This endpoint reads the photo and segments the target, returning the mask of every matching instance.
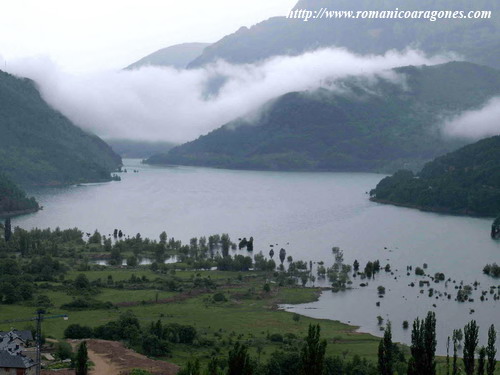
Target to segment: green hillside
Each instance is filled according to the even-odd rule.
[[[4,173],[15,182],[24,185],[53,185],[110,180],[110,172],[114,170],[121,165],[121,159],[106,143],[96,136],[85,132],[71,123],[67,118],[47,105],[40,95],[33,82],[27,79],[20,79],[0,71],[0,172]]]
[[[406,80],[406,85],[381,79],[374,84],[355,77],[337,83],[345,88],[344,93],[323,89],[313,92],[297,92],[287,94],[268,104],[258,120],[251,122],[243,118],[232,122],[196,140],[174,148],[167,153],[151,157],[147,162],[153,164],[180,164],[242,169],[302,170],[393,171],[404,166],[414,168],[435,157],[463,145],[456,141],[444,140],[440,135],[437,123],[441,121],[443,115],[481,107],[486,100],[500,93],[500,72],[493,69],[463,62],[454,62],[435,66],[405,67],[396,69]]]
[[[413,207],[429,210],[474,215],[497,216],[500,212],[500,136],[494,136],[464,147],[447,155],[439,157],[425,165],[421,172],[416,175],[409,171],[402,170],[389,177],[384,178],[371,193],[372,200],[381,202]]]
[[[400,9],[406,11],[491,11],[491,19],[439,19],[433,22],[423,19],[316,19],[305,22],[301,19],[288,19],[283,16],[270,18],[249,28],[243,27],[208,47],[189,66],[193,68],[222,59],[234,63],[249,63],[280,55],[296,55],[322,47],[344,47],[354,52],[364,54],[380,54],[392,49],[403,50],[408,47],[418,48],[428,53],[438,53],[446,51],[453,51],[464,57],[468,61],[500,68],[500,2],[492,0],[478,0],[473,2],[466,0],[387,0],[380,1],[356,0],[300,0],[294,9],[306,9],[310,11],[318,11],[322,8],[334,11],[356,11],[360,10],[377,11]]]
[[[0,215],[12,214],[16,213],[36,211],[40,208],[34,198],[28,198],[25,193],[4,175],[0,173]]]

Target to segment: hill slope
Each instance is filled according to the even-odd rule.
[[[392,49],[401,50],[410,46],[419,48],[429,53],[436,53],[444,51],[453,51],[463,56],[468,61],[500,68],[500,2],[492,0],[480,0],[472,2],[467,0],[442,0],[438,2],[429,0],[387,0],[374,2],[365,0],[300,0],[294,9],[320,10],[323,6],[329,10],[393,10],[397,8],[401,10],[436,10],[467,11],[492,10],[492,19],[439,19],[433,22],[422,19],[316,19],[305,22],[301,19],[274,17],[249,28],[243,27],[208,47],[189,66],[195,68],[220,59],[235,63],[250,63],[278,55],[297,55],[316,48],[334,46],[347,48],[351,51],[364,54],[371,53],[380,54]]]
[[[336,84],[344,88],[344,93],[322,89],[315,92],[299,92],[287,94],[270,103],[258,120],[251,122],[245,119],[238,119],[196,140],[174,148],[165,154],[152,156],[147,162],[153,164],[170,164],[193,165],[241,169],[324,170],[372,171],[377,170],[395,170],[408,163],[416,163],[422,166],[423,162],[462,145],[441,139],[436,123],[440,121],[442,115],[479,107],[491,97],[500,94],[500,71],[463,62],[455,62],[434,66],[410,67],[394,69],[406,78],[406,86],[380,78],[375,84],[352,78]]]
[[[403,170],[383,179],[371,193],[372,200],[381,202],[413,207],[429,210],[475,215],[495,216],[500,213],[500,136],[494,136],[480,141],[438,158],[431,162],[427,163],[420,173],[415,176],[412,172]]]
[[[169,66],[181,69],[185,68],[190,62],[200,56],[205,48],[211,44],[209,43],[182,43],[184,44],[175,45],[161,49],[147,56],[128,66],[126,69],[136,69],[145,66]]]
[[[34,198],[28,198],[25,193],[21,190],[4,175],[0,173],[0,215],[8,215],[18,213],[32,212],[38,210],[39,206]]]
[[[27,79],[20,79],[0,71],[0,171],[4,173],[15,182],[27,185],[51,185],[110,180],[110,171],[115,170],[121,163],[121,159],[106,143],[96,136],[87,133],[75,126],[65,117],[47,105],[40,95],[33,82]]]

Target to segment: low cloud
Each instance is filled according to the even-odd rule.
[[[79,126],[105,138],[125,138],[143,140],[159,140],[179,143],[194,139],[236,118],[253,112],[269,100],[292,91],[314,90],[322,86],[329,85],[337,79],[352,75],[371,77],[381,74],[394,67],[410,65],[431,65],[449,61],[448,57],[427,57],[422,52],[411,50],[402,52],[390,51],[383,55],[357,55],[343,49],[322,49],[298,56],[279,56],[257,64],[234,65],[221,61],[200,69],[186,70],[158,67],[144,67],[138,70],[108,71],[93,74],[73,75],[63,71],[49,59],[43,57],[9,61],[8,71],[16,75],[30,78],[36,81],[45,100]],[[219,83],[214,91],[207,95],[214,81]]]
[[[443,133],[448,136],[458,138],[462,138],[476,140],[490,136],[499,135],[500,133],[500,97],[497,96],[489,100],[481,109],[466,111],[455,117],[445,122],[443,126]]]

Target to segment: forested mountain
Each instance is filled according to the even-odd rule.
[[[245,118],[238,119],[196,140],[174,148],[165,154],[152,156],[147,162],[154,164],[180,164],[242,169],[305,170],[393,171],[405,166],[422,165],[426,161],[464,144],[442,139],[437,125],[444,115],[479,107],[491,97],[500,94],[500,72],[493,69],[463,62],[452,62],[436,66],[406,67],[394,69],[405,79],[405,84],[380,78],[375,83],[366,81],[358,77],[352,77],[336,83],[336,87],[342,87],[343,91],[322,89],[314,92],[299,92],[289,93],[269,103],[258,119],[253,122]]]
[[[329,10],[346,10],[350,11],[367,10],[422,10],[478,11],[487,10],[492,11],[492,19],[444,19],[432,21],[424,19],[311,19],[305,23],[303,19],[288,19],[284,17],[274,17],[249,28],[243,27],[208,47],[189,66],[195,68],[220,59],[235,63],[247,63],[257,61],[278,55],[297,55],[316,48],[333,46],[344,47],[354,52],[365,54],[369,53],[380,54],[392,49],[402,50],[408,47],[415,47],[429,53],[438,53],[444,51],[454,51],[469,61],[500,68],[500,2],[493,0],[478,0],[474,1],[462,0],[381,0],[376,2],[367,0],[300,0],[295,8],[318,11],[323,7]]]
[[[205,47],[209,46],[209,43],[184,43],[161,49],[148,55],[127,67],[126,69],[136,69],[145,66],[168,66],[183,69],[193,60],[201,55]]]
[[[2,173],[0,173],[0,215],[15,213],[35,211],[40,207],[34,198],[28,198],[24,192],[20,189]]]
[[[110,180],[110,172],[114,170],[121,165],[121,159],[106,143],[96,136],[87,133],[74,125],[64,116],[47,105],[40,95],[32,80],[18,78],[0,71],[0,171],[17,183],[25,185],[51,185]]]
[[[427,210],[449,212],[462,214],[495,216],[500,213],[500,136],[495,136],[482,140],[440,157],[426,164],[422,171],[416,175],[409,171],[403,170],[399,171],[392,176],[384,178],[371,192],[371,199],[375,201],[419,208]]]

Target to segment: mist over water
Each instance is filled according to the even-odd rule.
[[[480,292],[499,282],[482,274],[484,264],[498,262],[500,242],[491,240],[489,232],[492,219],[485,219],[444,215],[370,202],[367,193],[384,176],[370,173],[321,173],[236,171],[183,167],[164,168],[142,165],[136,160],[125,160],[126,169],[139,169],[139,173],[121,174],[123,181],[32,191],[45,209],[37,213],[13,219],[13,226],[63,228],[78,227],[89,233],[97,229],[108,236],[117,227],[132,237],[140,232],[142,236],[157,239],[162,231],[185,242],[191,238],[227,232],[233,240],[253,236],[255,240],[255,254],[262,251],[267,257],[272,243],[275,250],[283,247],[294,260],[323,261],[329,266],[335,261],[331,249],[335,245],[343,249],[345,262],[351,265],[356,258],[363,268],[366,262],[379,259],[382,265],[390,264],[394,275],[382,272],[365,288],[358,287],[361,280],[354,279],[353,290],[340,293],[324,292],[319,302],[292,307],[294,311],[313,317],[333,319],[360,326],[360,330],[381,336],[376,315],[392,321],[395,340],[410,343],[410,330],[401,329],[402,321],[422,317],[430,310],[437,311],[438,353],[445,354],[446,337],[472,319],[476,319],[481,328],[481,340],[486,337],[485,331],[491,323],[500,326],[499,301],[479,301]],[[428,264],[427,274],[442,272],[457,283],[447,285],[430,283],[435,290],[452,294],[452,299],[428,297],[428,287],[419,288],[416,275],[406,276],[406,265],[421,266]],[[469,284],[480,282],[478,290],[473,292],[475,302],[457,303],[454,299],[459,281]],[[378,285],[385,285],[387,292],[383,299],[377,298]],[[413,289],[407,285],[412,281],[417,284]],[[330,284],[318,280],[317,285]]]
[[[42,57],[9,61],[8,72],[23,77],[28,77],[36,82],[45,100],[79,126],[106,138],[126,138],[140,140],[159,140],[180,143],[194,139],[238,117],[252,114],[268,101],[281,95],[294,91],[314,90],[322,86],[337,90],[335,80],[353,75],[368,77],[382,76],[387,79],[404,80],[388,72],[391,68],[410,65],[432,65],[449,61],[453,55],[427,56],[418,50],[390,51],[382,55],[358,55],[341,48],[321,49],[298,56],[278,56],[259,63],[235,65],[220,61],[202,68],[190,70],[181,70],[165,67],[146,67],[136,70],[104,71],[97,73],[76,75],[65,72],[47,57]]]

